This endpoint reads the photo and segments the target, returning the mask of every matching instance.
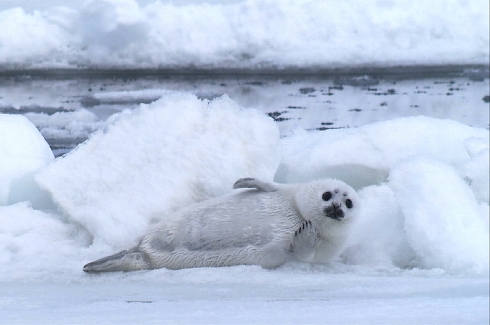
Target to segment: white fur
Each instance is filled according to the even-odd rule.
[[[247,178],[238,180],[234,185],[236,189],[233,194],[217,198],[191,206],[178,212],[172,222],[158,225],[154,231],[144,236],[139,245],[132,249],[87,264],[84,268],[85,272],[125,271],[160,268],[177,269],[195,267],[227,266],[243,264],[256,264],[268,268],[274,268],[285,262],[291,255],[303,261],[316,263],[327,262],[340,252],[350,232],[350,225],[359,208],[359,198],[353,189],[341,181],[329,179],[304,184],[290,185],[270,183]],[[325,210],[334,201],[340,203],[345,216],[340,220],[333,219],[325,215]],[[333,194],[332,199],[327,201],[322,200],[322,194],[328,191]],[[349,198],[354,205],[350,210],[346,208],[344,201]]]
[[[356,191],[346,184],[341,181],[333,179],[327,179],[296,186],[295,199],[299,210],[305,219],[311,221],[311,225],[306,227],[307,231],[303,231],[294,237],[292,244],[292,253],[298,259],[305,262],[314,263],[327,263],[340,254],[351,232],[353,221],[357,218],[360,205],[360,200]],[[323,212],[326,207],[330,205],[334,201],[340,203],[345,214],[343,220],[337,220],[326,217]],[[332,191],[333,196],[330,200],[326,202],[321,199],[322,195],[325,191]],[[349,210],[344,203],[349,198],[353,203],[353,207]]]

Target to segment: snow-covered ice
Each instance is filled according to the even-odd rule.
[[[440,66],[457,64],[476,65],[488,65],[489,49],[489,3],[485,0],[460,1],[456,0],[417,1],[369,0],[343,1],[329,0],[299,1],[257,0],[204,3],[188,1],[183,3],[125,0],[91,0],[80,3],[72,2],[40,1],[39,5],[19,3],[22,7],[8,1],[0,7],[0,66],[1,70],[61,68],[113,68],[176,69],[288,70],[303,69],[308,70],[384,66],[434,65]]]
[[[359,275],[344,271],[338,272],[329,268],[293,266],[272,271],[263,270],[258,267],[238,267],[229,268],[181,270],[177,271],[157,270],[145,273],[103,276],[67,283],[58,281],[46,283],[2,283],[0,298],[3,310],[1,323],[8,324],[243,324],[475,324],[488,324],[488,280],[484,278],[455,278],[436,272],[390,274],[376,273]]]
[[[190,94],[169,92],[159,100],[113,117],[106,127],[66,156],[54,159],[42,137],[26,118],[0,115],[0,124],[12,123],[16,128],[2,128],[2,165],[16,169],[3,189],[7,198],[17,180],[29,174],[32,180],[23,183],[23,198],[4,200],[0,210],[0,281],[2,285],[0,312],[3,323],[92,323],[97,322],[140,323],[302,323],[415,323],[480,324],[488,322],[489,227],[488,210],[489,131],[453,121],[420,116],[395,119],[351,129],[330,130],[326,132],[297,130],[294,134],[280,139],[277,124],[260,112],[240,107],[227,96],[205,101]],[[323,177],[338,177],[357,188],[363,204],[360,220],[343,254],[329,265],[310,265],[292,261],[276,270],[266,270],[253,266],[183,270],[177,271],[163,270],[97,275],[86,275],[80,270],[84,263],[134,244],[148,227],[183,206],[231,191],[234,180],[243,176],[256,176],[280,182],[300,182]],[[26,152],[11,149],[17,147],[29,149],[32,164],[18,164]]]

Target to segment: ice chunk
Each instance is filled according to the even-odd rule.
[[[479,204],[469,186],[464,182],[453,168],[442,162],[432,159],[414,157],[403,161],[391,171],[388,185],[392,188],[405,219],[404,226],[409,244],[421,260],[421,266],[428,268],[440,268],[455,272],[471,270],[479,272],[488,271],[489,261],[489,237],[488,222],[484,221]]]
[[[24,115],[39,128],[42,135],[48,139],[86,138],[94,131],[103,126],[104,121],[98,121],[97,116],[93,113],[84,109],[78,109],[80,110],[65,112],[57,112],[53,114],[39,113],[30,112],[25,114]]]
[[[32,173],[54,159],[53,155],[47,143],[32,123],[25,117],[18,115],[10,115],[0,114],[0,205],[2,205],[30,199],[29,193],[35,196],[39,195],[39,190],[34,182],[27,182],[23,188],[23,192],[14,198],[9,199],[11,186],[15,183],[22,182],[24,178],[29,178]]]
[[[387,184],[365,187],[359,191],[362,203],[360,217],[355,226],[354,231],[342,256],[343,260],[350,264],[365,265],[388,268],[397,267],[403,268],[412,267],[416,265],[416,255],[408,243],[403,226],[404,222],[404,218],[393,192]]]
[[[143,104],[136,111],[123,113],[103,132],[97,133],[65,157],[59,159],[37,175],[38,182],[51,193],[54,199],[68,215],[86,228],[93,236],[95,242],[103,242],[119,249],[136,242],[151,223],[164,219],[168,214],[186,205],[228,192],[238,178],[249,176],[272,180],[280,160],[278,152],[279,131],[272,119],[255,110],[244,110],[226,96],[211,101],[201,100],[192,95],[183,93],[172,93],[149,105]]]
[[[437,119],[421,116],[413,117],[401,118],[370,124],[354,129],[344,129],[313,133],[299,132],[292,136],[280,140],[284,155],[275,179],[281,182],[297,182],[306,181],[322,177],[333,177],[341,179],[355,188],[361,188],[368,185],[377,184],[385,180],[390,170],[401,159],[416,155],[435,158],[454,166],[471,158],[465,148],[465,140],[471,137],[478,137],[489,141],[488,130],[475,128],[450,120]]]

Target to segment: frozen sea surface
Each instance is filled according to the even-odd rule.
[[[453,277],[428,271],[391,273],[375,272],[364,274],[322,267],[296,266],[292,265],[273,271],[268,271],[255,267],[236,267],[221,269],[199,269],[175,271],[159,270],[128,275],[107,275],[99,277],[91,277],[72,283],[47,282],[37,283],[3,283],[0,295],[2,324],[239,324],[473,324],[488,324],[488,279],[482,278]]]
[[[346,70],[324,75],[277,74],[273,75],[221,75],[171,74],[156,70],[150,71],[125,71],[73,72],[67,75],[64,71],[39,73],[26,72],[8,76],[0,77],[0,113],[25,115],[38,128],[57,155],[63,154],[84,140],[93,132],[104,127],[109,116],[127,109],[133,109],[141,103],[151,103],[170,91],[186,91],[204,99],[212,99],[226,94],[243,107],[254,108],[266,113],[276,121],[282,136],[290,135],[296,128],[311,130],[322,130],[355,127],[369,123],[399,117],[423,115],[438,118],[448,118],[472,126],[489,128],[489,112],[488,108],[489,90],[488,67],[469,69],[461,67],[416,69],[412,71],[391,69],[372,69],[367,73],[350,73]]]

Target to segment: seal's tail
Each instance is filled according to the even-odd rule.
[[[127,251],[125,250],[115,254],[94,261],[87,264],[83,267],[83,271],[89,273],[109,272],[120,271],[133,271],[140,270],[151,269],[151,264],[149,259],[146,253],[134,249]]]

